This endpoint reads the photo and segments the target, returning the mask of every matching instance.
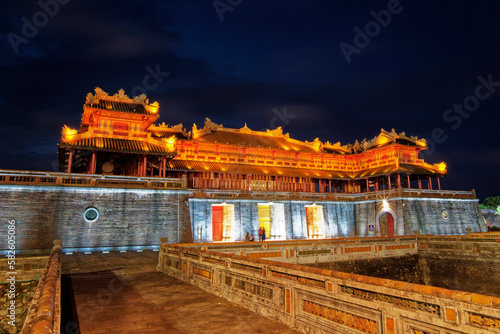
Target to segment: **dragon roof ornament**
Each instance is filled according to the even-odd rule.
[[[86,97],[86,104],[91,105],[98,104],[100,99],[111,101],[129,103],[133,103],[142,104],[146,106],[150,105],[149,100],[145,94],[142,94],[138,96],[131,98],[127,95],[123,89],[119,89],[118,92],[113,95],[110,95],[99,87],[95,87],[95,95],[89,92]],[[158,107],[158,103],[154,102],[151,106]]]

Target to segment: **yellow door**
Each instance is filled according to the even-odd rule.
[[[259,204],[258,206],[259,216],[259,229],[263,228],[265,232],[265,237],[266,239],[270,239],[271,235],[271,230],[270,209],[270,205],[263,204]]]

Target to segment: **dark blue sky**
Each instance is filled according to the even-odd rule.
[[[160,103],[160,121],[171,125],[183,123],[189,130],[194,122],[201,127],[206,116],[228,127],[242,127],[245,121],[252,130],[280,126],[295,139],[348,143],[377,136],[382,128],[427,138],[434,149],[424,158],[431,163],[447,161],[449,174],[442,184],[447,189],[465,190],[476,189],[479,198],[499,194],[500,149],[498,143],[500,100],[500,21],[498,17],[500,6],[497,1],[458,1],[450,2],[420,1],[252,1],[248,0],[117,1],[42,0],[38,1],[6,1],[0,14],[1,47],[0,62],[0,169],[53,170],[62,125],[78,128],[86,94],[97,86],[112,94],[123,88],[129,95],[146,91],[149,99]]]

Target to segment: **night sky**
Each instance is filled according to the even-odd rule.
[[[430,163],[446,161],[449,175],[441,181],[444,189],[475,190],[480,199],[500,194],[498,173],[500,168],[499,128],[500,96],[500,3],[496,1],[309,1],[211,0],[147,1],[43,0],[38,1],[4,1],[0,17],[1,44],[0,63],[0,168],[52,171],[56,168],[57,148],[62,126],[79,127],[85,95],[98,87],[113,95],[122,87],[130,97],[146,92],[151,101],[160,103],[160,122],[172,125],[183,123],[189,132],[194,122],[201,128],[206,117],[227,127],[241,128],[245,123],[254,130],[281,126],[292,138],[347,143],[377,136],[382,128],[428,139],[432,151],[422,156]]]

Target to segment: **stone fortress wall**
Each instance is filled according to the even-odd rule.
[[[468,227],[474,232],[486,230],[474,192],[463,192],[397,189],[391,192],[325,195],[292,193],[203,191],[186,189],[182,179],[165,179],[126,177],[116,178],[96,175],[32,172],[17,173],[22,176],[0,177],[0,221],[16,220],[16,250],[23,251],[50,250],[54,239],[65,240],[64,251],[115,250],[142,248],[158,248],[159,237],[167,237],[174,243],[212,241],[212,204],[232,205],[234,212],[231,241],[242,241],[246,232],[257,234],[259,219],[258,205],[263,202],[272,203],[280,208],[285,231],[282,239],[303,239],[308,237],[305,206],[320,205],[324,221],[324,238],[376,236],[381,232],[379,221],[382,212],[390,212],[394,217],[394,235],[408,235],[419,229],[424,234],[464,234]],[[381,196],[386,198],[385,207]],[[1,229],[6,228],[7,224],[2,224]]]

